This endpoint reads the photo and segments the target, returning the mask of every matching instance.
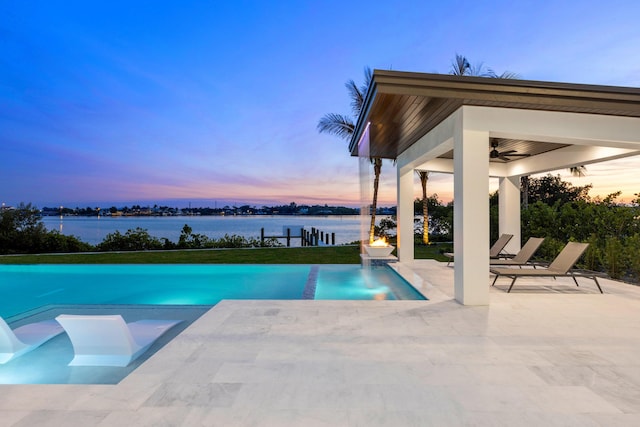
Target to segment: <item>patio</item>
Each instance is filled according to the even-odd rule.
[[[463,306],[454,300],[454,269],[432,260],[397,265],[398,271],[428,295],[430,301],[222,301],[117,385],[2,385],[0,426],[75,425],[113,426],[117,425],[324,426],[358,425],[365,426],[490,426],[640,426],[640,287],[602,279],[603,296],[592,283],[583,280],[577,289],[570,279],[522,280],[509,295],[505,291],[508,280],[491,289],[489,306]],[[490,286],[489,276],[480,285]]]
[[[640,155],[640,92],[639,88],[446,75],[395,71],[375,70],[349,146],[351,154],[359,157],[361,189],[371,188],[367,174],[371,158],[390,159],[395,163],[397,184],[397,256],[402,263],[414,260],[414,184],[415,170],[453,174],[454,190],[453,242],[457,262],[454,267],[455,300],[466,305],[487,305],[490,301],[489,291],[483,286],[476,286],[476,280],[489,272],[489,177],[497,178],[499,183],[499,234],[507,233],[514,236],[505,249],[516,254],[522,242],[520,189],[521,177]],[[365,207],[372,199],[363,192],[362,203]]]

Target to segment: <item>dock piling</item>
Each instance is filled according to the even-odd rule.
[[[295,235],[291,232],[291,228],[288,227],[283,235],[278,236],[278,235],[269,236],[265,235],[265,230],[261,227],[260,236],[261,242],[264,243],[265,239],[271,238],[278,239],[286,239],[286,246],[291,247],[291,239],[300,238],[302,247],[309,246],[317,246],[321,243],[328,245],[335,245],[335,233],[324,232],[313,227],[312,226],[310,231],[305,229],[305,228],[301,226],[299,235]]]

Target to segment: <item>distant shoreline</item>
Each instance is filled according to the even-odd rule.
[[[43,212],[42,217],[88,217],[86,218],[95,217],[110,217],[114,218],[119,217],[185,217],[208,216],[218,216],[222,217],[227,216],[267,217],[314,217],[337,216],[359,216],[361,213],[333,213],[315,214],[308,213],[304,214],[300,213],[290,214],[263,214],[259,213],[247,214],[221,214],[217,213],[209,214],[176,214],[170,215],[154,214],[132,213],[118,215],[106,214],[93,215],[87,214],[44,214]]]
[[[78,207],[72,208],[63,206],[45,207],[39,210],[43,217],[166,217],[182,216],[186,217],[201,216],[258,216],[262,217],[269,216],[353,216],[360,215],[361,209],[342,206],[316,205],[298,205],[294,202],[288,205],[272,206],[265,206],[259,207],[247,205],[238,206],[208,207],[195,207],[181,208],[157,205],[149,206],[136,205],[116,207]],[[375,210],[377,215],[395,215],[396,207],[392,207],[379,207]],[[8,210],[12,207],[3,207]]]

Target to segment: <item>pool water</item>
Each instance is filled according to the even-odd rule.
[[[5,265],[0,267],[0,317],[8,318],[49,305],[98,304],[167,305],[213,305],[223,299],[326,299],[357,300],[426,299],[389,267],[362,268],[358,265]]]

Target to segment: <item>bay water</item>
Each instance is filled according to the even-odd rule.
[[[65,235],[73,235],[85,242],[95,245],[103,241],[106,235],[118,231],[123,234],[128,230],[138,228],[146,229],[150,235],[159,238],[166,238],[174,242],[178,241],[183,226],[188,224],[194,234],[203,234],[210,238],[222,238],[225,234],[242,236],[246,238],[260,238],[261,228],[264,228],[266,236],[285,236],[287,227],[291,228],[292,235],[298,235],[301,228],[310,231],[312,227],[329,234],[335,233],[336,244],[345,244],[360,240],[360,216],[276,216],[259,215],[255,216],[200,216],[114,217],[46,216],[42,218],[44,225],[50,230],[56,230]],[[292,239],[291,246],[300,246],[300,239]],[[286,244],[286,239],[280,239],[281,243]]]

